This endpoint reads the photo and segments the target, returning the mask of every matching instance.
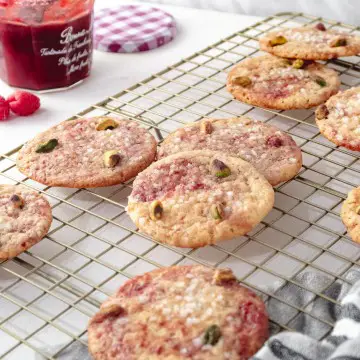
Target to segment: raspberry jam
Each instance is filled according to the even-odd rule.
[[[0,0],[0,78],[11,86],[41,91],[66,88],[80,82],[89,76],[92,62],[93,0]]]

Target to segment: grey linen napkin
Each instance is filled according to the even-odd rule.
[[[271,297],[267,302],[267,308],[271,319],[280,324],[285,324],[298,332],[280,332],[280,327],[272,325],[270,330],[272,335],[260,351],[251,360],[360,360],[360,269],[349,270],[343,277],[349,282],[338,280],[334,282],[330,276],[320,272],[310,271],[305,271],[297,275],[293,280],[301,286],[288,282],[280,289],[273,292],[270,286],[267,291],[274,294],[278,298],[283,299],[285,303]],[[85,346],[79,342],[75,342],[59,354],[55,359],[64,360],[90,360],[91,358]],[[329,298],[341,302],[341,306],[315,295],[312,291],[324,294]],[[334,329],[323,341],[318,340],[330,333],[331,326],[318,320],[319,318],[327,322],[335,324]],[[296,310],[293,306],[305,309],[315,317]],[[355,283],[352,288],[348,282]],[[304,290],[303,287],[310,289],[311,291]]]
[[[304,308],[315,317],[300,312],[294,316],[295,309],[286,305],[275,299],[270,299],[268,303],[268,310],[271,318],[284,325],[287,319],[292,319],[287,325],[299,332],[282,332],[272,336],[251,360],[360,360],[360,274],[358,270],[351,270],[342,277],[349,282],[338,280],[331,284],[332,280],[329,276],[318,272],[305,272],[300,274],[295,278],[296,282],[313,291],[324,294],[329,298],[339,301],[341,305],[337,305],[332,302],[315,295],[311,292],[291,283],[287,283],[284,287],[275,293],[277,297],[284,299],[288,303],[300,308]],[[331,326],[318,320],[316,318],[335,324],[330,334]],[[325,336],[323,341],[318,340]],[[355,283],[352,287],[349,283]],[[327,287],[330,281],[331,285]],[[321,290],[326,287],[325,291]]]

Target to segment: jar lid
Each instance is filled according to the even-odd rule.
[[[95,13],[94,28],[94,45],[97,50],[119,53],[131,53],[151,50],[159,47],[171,41],[176,36],[176,24],[174,18],[169,14],[159,9],[143,5],[124,5],[119,7],[101,9]]]

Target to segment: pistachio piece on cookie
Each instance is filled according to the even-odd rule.
[[[210,208],[210,212],[213,219],[218,220],[219,220],[223,219],[224,215],[224,211],[222,205],[218,204],[213,204]]]
[[[215,176],[219,178],[223,178],[227,177],[231,175],[231,170],[225,163],[220,160],[216,159],[214,159],[211,164],[212,170]]]
[[[301,69],[304,65],[304,61],[301,59],[297,59],[293,61],[292,66],[296,69]]]
[[[56,139],[50,139],[50,140],[46,142],[39,145],[36,150],[36,153],[48,153],[54,150],[55,148],[58,144],[58,140]]]
[[[329,114],[329,111],[326,105],[324,104],[323,104],[319,106],[316,111],[316,117],[318,120],[322,120],[326,118]]]
[[[23,208],[25,204],[24,199],[20,196],[16,194],[15,194],[11,196],[10,199],[11,202],[15,208],[23,209]]]
[[[118,122],[111,118],[102,118],[98,124],[96,128],[97,131],[112,130],[113,130],[119,126]]]
[[[287,39],[284,36],[280,35],[278,36],[277,36],[270,40],[270,46],[274,47],[275,46],[283,45],[283,44],[287,43]]]
[[[213,129],[211,122],[207,120],[205,120],[201,122],[200,129],[203,134],[211,134]]]
[[[104,153],[104,165],[109,168],[113,168],[119,164],[121,160],[121,156],[117,150],[111,150]]]
[[[211,326],[207,328],[204,335],[204,339],[203,341],[204,345],[209,345],[213,346],[217,344],[220,339],[222,335],[220,327],[217,325],[211,325]]]
[[[112,314],[112,315],[116,314],[125,313],[126,312],[124,308],[119,304],[115,303],[108,303],[110,304],[103,305],[100,310],[101,313],[104,314]]]
[[[162,203],[158,200],[156,200],[152,202],[150,206],[150,215],[151,219],[155,221],[161,219],[164,210],[163,207]]]
[[[250,78],[247,76],[238,76],[233,79],[233,84],[236,85],[243,87],[245,87],[250,86],[252,82]]]
[[[230,269],[224,268],[226,269],[216,269],[214,274],[212,283],[216,285],[221,285],[228,282],[237,280],[232,270]]]
[[[331,47],[335,47],[346,46],[347,45],[347,41],[346,38],[342,37],[337,37],[339,38],[333,38],[335,39],[331,40],[330,45]]]
[[[327,83],[325,79],[319,76],[318,76],[315,78],[315,82],[322,87],[328,86],[327,85]]]

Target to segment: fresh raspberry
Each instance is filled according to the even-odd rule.
[[[22,116],[27,116],[32,114],[39,109],[40,105],[40,99],[35,95],[31,93],[23,91],[16,91],[15,93],[8,97],[7,101],[8,101],[11,110],[16,114]]]
[[[14,0],[0,0],[0,6],[6,7],[10,7],[13,6],[14,2]]]
[[[0,121],[8,120],[10,112],[10,108],[8,103],[4,98],[0,96]]]

